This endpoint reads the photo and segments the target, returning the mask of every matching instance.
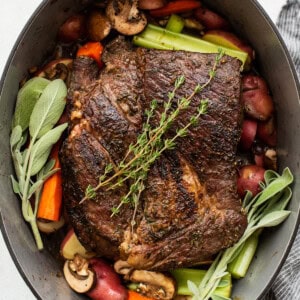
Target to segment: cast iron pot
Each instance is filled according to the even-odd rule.
[[[256,1],[252,0],[214,0],[209,3],[230,19],[236,30],[244,36],[256,50],[260,72],[267,80],[274,98],[278,115],[278,135],[279,143],[278,148],[280,171],[284,166],[289,166],[295,176],[294,195],[290,203],[289,208],[292,212],[289,218],[279,227],[271,230],[265,231],[260,241],[257,257],[251,266],[246,278],[234,283],[233,296],[245,300],[260,299],[269,288],[283,263],[288,253],[295,235],[299,220],[299,207],[300,185],[297,184],[300,178],[300,142],[297,138],[300,134],[300,122],[299,85],[296,78],[296,74],[285,46],[275,27]],[[18,269],[36,297],[42,299],[82,299],[86,297],[72,292],[63,278],[57,276],[61,271],[61,264],[51,256],[47,250],[38,252],[30,230],[21,217],[20,202],[14,194],[11,187],[10,176],[13,172],[9,146],[10,125],[20,80],[24,77],[29,67],[41,64],[53,47],[57,30],[62,21],[74,12],[80,9],[81,1],[75,0],[45,1],[39,7],[28,22],[15,45],[8,60],[0,86],[0,182],[1,228],[9,250]]]

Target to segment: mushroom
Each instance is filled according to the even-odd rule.
[[[138,0],[110,0],[107,6],[106,10],[106,14],[111,23],[113,28],[117,30],[120,33],[126,35],[133,35],[137,34],[143,30],[147,24],[147,20],[144,14],[138,10]]]
[[[98,11],[93,11],[90,15],[87,22],[87,30],[89,38],[94,41],[100,41],[104,39],[110,32],[111,30],[111,26],[110,22],[107,17],[107,16],[102,13]]]
[[[93,271],[89,269],[88,261],[84,258],[79,255],[75,255],[74,259],[72,260],[68,260],[65,262],[63,270],[65,278],[67,282],[72,289],[78,293],[85,293],[89,291],[93,286],[95,281],[95,275]]]
[[[127,261],[119,260],[114,263],[114,269],[116,273],[123,275],[128,275],[133,269],[133,267],[128,264]]]
[[[138,283],[137,291],[142,294],[148,297],[163,300],[167,300],[172,299],[175,295],[175,283],[174,279],[165,275],[161,273],[151,271],[139,270],[134,270],[133,272],[128,274],[124,278],[133,282]]]

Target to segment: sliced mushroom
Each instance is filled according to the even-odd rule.
[[[89,38],[94,41],[100,41],[104,39],[110,32],[111,30],[111,26],[110,22],[107,17],[107,16],[102,13],[98,11],[93,11],[90,15],[87,22],[87,30]]]
[[[110,0],[107,6],[106,10],[106,14],[112,25],[114,29],[115,29],[120,33],[126,35],[133,35],[137,34],[143,30],[147,24],[147,20],[144,14],[138,10],[138,0]]]
[[[76,255],[73,260],[68,260],[65,262],[63,270],[65,278],[67,282],[72,289],[78,293],[85,293],[89,291],[93,286],[95,281],[95,275],[93,271],[88,268],[88,261],[79,255]]]
[[[123,275],[127,275],[133,270],[132,266],[131,266],[126,262],[128,261],[126,261],[119,260],[114,263],[114,269],[116,273]]]
[[[126,279],[139,284],[137,290],[140,293],[148,297],[163,300],[168,300],[173,298],[175,294],[175,280],[172,278],[165,275],[161,273],[150,271],[138,270],[134,270],[132,273],[124,277]]]

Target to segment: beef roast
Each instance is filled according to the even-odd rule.
[[[75,60],[68,98],[68,108],[70,120],[69,135],[64,143],[61,154],[65,206],[71,222],[81,242],[89,249],[100,255],[113,259],[124,259],[135,268],[154,270],[166,270],[178,267],[191,266],[210,258],[219,251],[234,244],[244,232],[247,222],[241,208],[241,203],[236,190],[236,172],[234,162],[241,130],[242,108],[239,101],[240,91],[240,62],[232,57],[224,56],[211,83],[198,95],[194,97],[189,108],[180,114],[166,134],[173,137],[177,129],[183,127],[195,113],[201,99],[208,99],[208,111],[201,118],[196,126],[190,128],[187,136],[177,140],[176,148],[163,154],[152,166],[146,182],[146,187],[140,198],[133,232],[131,222],[134,208],[129,204],[123,205],[119,213],[111,218],[111,209],[119,204],[121,197],[127,193],[129,183],[117,189],[108,191],[103,189],[98,192],[96,197],[79,204],[88,185],[96,186],[100,177],[109,161],[116,167],[126,153],[130,144],[135,142],[142,127],[144,110],[148,108],[153,98],[158,101],[159,107],[152,121],[153,126],[158,123],[163,104],[177,77],[181,75],[185,75],[185,82],[175,97],[189,96],[197,84],[204,84],[209,79],[209,73],[215,61],[216,54],[203,54],[179,51],[164,51],[133,48],[123,37],[118,37],[107,46],[103,55],[105,67],[99,74],[96,65],[88,58],[79,57]]]

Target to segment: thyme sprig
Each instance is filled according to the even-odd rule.
[[[157,126],[153,128],[150,123],[158,107],[158,102],[154,99],[150,104],[150,108],[145,111],[146,122],[143,124],[142,133],[138,136],[135,144],[131,144],[124,158],[115,169],[111,163],[106,166],[104,174],[100,176],[98,185],[96,187],[88,186],[85,193],[85,197],[80,201],[80,204],[87,200],[95,197],[98,190],[104,188],[107,190],[112,190],[121,186],[126,182],[130,183],[129,191],[122,197],[118,206],[112,208],[112,216],[116,215],[124,204],[131,203],[135,206],[131,225],[134,226],[137,209],[140,196],[145,187],[144,183],[146,179],[151,166],[161,155],[164,151],[172,149],[176,146],[176,139],[186,136],[190,127],[196,125],[201,115],[206,113],[208,105],[208,99],[202,99],[199,104],[196,114],[192,116],[184,127],[177,129],[175,135],[171,138],[164,138],[165,134],[174,122],[180,113],[189,107],[194,96],[202,92],[211,82],[216,75],[217,68],[224,53],[221,49],[216,56],[212,69],[209,72],[209,78],[203,85],[197,84],[191,94],[187,97],[182,97],[175,100],[176,92],[185,82],[185,76],[180,76],[176,79],[173,90],[168,93],[168,99],[164,104],[164,108]],[[176,109],[173,108],[176,100]],[[114,174],[109,176],[114,169]]]

